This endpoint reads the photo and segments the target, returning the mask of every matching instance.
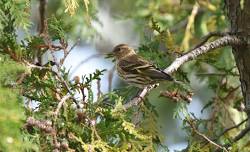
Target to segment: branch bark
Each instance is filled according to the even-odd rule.
[[[230,45],[234,46],[235,45],[239,45],[244,43],[244,41],[239,38],[235,36],[227,35],[228,36],[224,36],[216,40],[205,44],[200,46],[201,47],[196,48],[188,53],[180,57],[176,58],[174,62],[167,68],[163,71],[169,74],[173,73],[175,71],[182,65],[186,62],[194,59],[201,55],[206,53],[212,50],[226,46]]]

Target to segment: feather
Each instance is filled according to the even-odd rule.
[[[120,69],[121,70],[125,72],[125,73],[136,74],[147,77],[150,77],[151,79],[166,80],[173,80],[173,78],[169,75],[163,71],[158,68],[157,68],[151,63],[145,60],[138,56],[139,55],[133,54],[135,55],[129,56],[127,57],[122,59],[118,62],[118,66]]]

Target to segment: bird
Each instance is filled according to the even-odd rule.
[[[134,49],[130,47],[126,44],[119,44],[113,48],[112,55],[113,56],[115,60],[115,64],[117,72],[120,78],[126,82],[131,85],[139,88],[143,88],[154,85],[160,82],[166,80],[170,81],[174,81],[174,80],[170,75],[166,73],[162,70],[158,68],[153,64],[147,60],[137,54]]]

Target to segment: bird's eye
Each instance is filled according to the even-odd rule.
[[[120,48],[116,48],[114,52],[119,52],[123,49]]]

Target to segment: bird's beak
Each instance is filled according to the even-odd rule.
[[[106,53],[105,56],[105,58],[111,59],[113,63],[114,61],[115,63],[115,56],[113,52],[109,52],[111,53]]]
[[[114,58],[114,53],[112,52],[107,53],[105,54],[105,58]]]

